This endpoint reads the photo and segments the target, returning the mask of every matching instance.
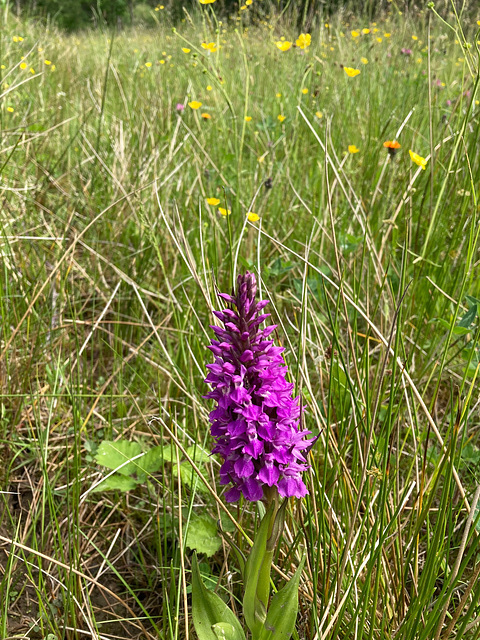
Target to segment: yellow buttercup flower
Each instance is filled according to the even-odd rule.
[[[283,95],[279,92],[276,93],[276,98],[281,98],[282,96]]]
[[[191,109],[195,110],[199,109],[202,105],[202,103],[194,100],[194,101],[189,102],[188,105],[189,105]]]
[[[281,122],[283,122],[286,118],[287,117],[281,114],[280,113],[277,117],[277,119]]]
[[[282,52],[288,51],[292,46],[292,42],[288,41],[278,41],[277,40],[276,45]]]
[[[315,114],[316,117],[320,119],[323,117],[323,113],[319,111],[318,110]]]
[[[215,2],[217,0],[199,0],[200,4],[204,5],[208,4],[211,4]]]
[[[14,108],[9,106],[8,108],[7,106],[7,111],[11,113],[15,112],[14,111]]]
[[[215,42],[205,43],[204,41],[201,45],[202,47],[212,53],[217,51],[218,48]]]
[[[226,216],[231,214],[231,210],[226,209],[219,206],[218,211],[222,216]]]
[[[209,197],[211,198],[207,198],[207,202],[209,205],[216,206],[220,203],[220,200],[214,197]]]
[[[354,154],[359,152],[361,150],[354,145],[348,145],[348,151],[350,154]]]
[[[183,49],[182,47],[182,51],[187,54],[190,53],[191,50],[188,48],[184,47]]]
[[[368,35],[370,33],[370,29],[368,28],[364,28],[363,27],[362,32],[364,35]]]
[[[27,64],[24,62],[20,64],[20,68],[23,70],[27,68]]]
[[[354,77],[360,74],[360,70],[348,67],[344,67],[344,70],[348,77]]]
[[[368,59],[366,57],[362,57],[361,60],[362,64],[367,65],[368,63]]]
[[[384,36],[385,38],[389,38],[391,37],[391,33],[387,33],[389,32],[385,33],[384,32]]]
[[[302,94],[307,95],[309,91],[308,88],[303,88],[302,90]]]
[[[358,31],[354,30],[352,30],[351,33],[352,38],[356,38],[360,36],[360,33]]]
[[[250,122],[252,119],[252,117],[250,116],[245,116],[245,120],[246,122]]]
[[[409,154],[412,161],[419,166],[425,171],[426,167],[428,161],[427,160],[411,150],[409,150]]]
[[[301,33],[297,39],[296,42],[297,47],[301,49],[305,49],[310,46],[311,42],[311,35],[307,33]]]
[[[251,222],[255,222],[259,220],[260,218],[261,217],[257,214],[253,212],[248,212],[246,215],[247,219]]]
[[[150,62],[146,62],[145,65],[145,67],[150,68],[152,65],[152,63]]]
[[[204,120],[208,120],[212,118],[212,116],[210,114],[206,113],[202,113],[201,116]]]
[[[207,91],[212,91],[212,87],[213,86],[209,85],[206,87]]]

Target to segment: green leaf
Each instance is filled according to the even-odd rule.
[[[272,600],[263,629],[259,636],[259,640],[288,640],[292,635],[295,625],[298,609],[298,592],[300,579],[305,561],[304,557],[291,580],[279,591],[273,596]]]
[[[191,487],[195,484],[195,489],[202,493],[207,493],[208,491],[205,486],[201,481],[196,482],[197,478],[195,471],[191,465],[187,461],[180,463],[180,475],[182,484]],[[172,474],[176,479],[178,472],[178,466],[176,463],[172,468]]]
[[[270,585],[270,572],[273,555],[273,551],[267,551],[267,544],[272,526],[275,513],[275,506],[273,503],[262,520],[245,566],[245,577],[243,607],[245,621],[255,639],[262,630],[266,615]]]
[[[230,624],[224,622],[220,622],[211,626],[216,637],[220,640],[235,640],[243,636],[238,636],[236,629]]]
[[[210,453],[198,445],[193,445],[188,447],[186,451],[187,455],[197,464],[206,463],[208,460]]]
[[[139,483],[133,478],[125,476],[119,474],[115,474],[110,476],[103,481],[97,486],[93,489],[93,493],[105,491],[110,490],[118,490],[126,492],[135,489]]]
[[[114,441],[103,441],[98,448],[95,458],[97,463],[110,469],[118,469],[118,473],[126,476],[131,475],[136,471],[138,465],[134,462],[125,464],[122,468],[118,468],[126,462],[141,453],[141,446],[136,442],[132,442],[124,440]]]
[[[473,304],[459,322],[457,326],[467,328],[471,326],[475,320],[477,315],[477,308],[478,310],[477,304]]]
[[[455,335],[465,335],[472,332],[471,331],[471,330],[465,327],[460,324],[454,326],[452,332]],[[448,330],[450,330],[451,326],[451,324],[445,320],[441,318],[437,318],[436,320],[438,324],[439,324],[443,327]]]
[[[192,558],[192,616],[195,629],[199,640],[218,640],[223,637],[227,640],[245,640],[245,636],[241,626],[238,620],[231,610],[221,598],[215,593],[206,589],[202,581],[199,570],[196,554]],[[226,635],[218,635],[222,630]]]
[[[217,528],[216,521],[206,514],[200,515],[192,514],[189,524],[186,539],[186,546],[191,549],[195,550],[199,553],[204,553],[209,557],[215,554],[221,547],[221,540],[217,533]]]

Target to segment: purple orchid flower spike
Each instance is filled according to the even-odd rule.
[[[260,326],[270,314],[261,314],[269,300],[255,301],[257,287],[255,276],[249,272],[238,276],[236,294],[218,294],[230,305],[226,310],[213,312],[225,327],[211,326],[217,338],[209,347],[215,357],[215,363],[207,365],[209,373],[205,381],[213,388],[205,397],[216,401],[216,408],[210,413],[211,433],[217,441],[212,453],[219,453],[224,461],[220,471],[221,483],[234,485],[225,494],[227,502],[236,502],[242,495],[249,501],[268,499],[278,491],[279,496],[301,498],[309,493],[301,475],[308,467],[306,457],[313,443],[305,437],[312,432],[299,430],[301,411],[298,398],[291,398],[294,385],[286,381],[287,367],[282,356],[283,348],[274,346],[273,340],[267,340],[277,326],[272,324],[260,330]]]

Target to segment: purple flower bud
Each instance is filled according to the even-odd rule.
[[[206,366],[209,370],[206,381],[213,389],[204,397],[216,400],[216,407],[210,412],[211,432],[216,441],[213,452],[220,454],[224,461],[220,471],[221,484],[231,483],[234,487],[225,493],[226,501],[237,502],[241,495],[250,502],[264,499],[264,487],[276,487],[280,496],[301,498],[309,494],[301,475],[309,467],[305,459],[313,441],[305,438],[311,432],[299,430],[301,411],[298,398],[292,398],[293,385],[285,379],[287,369],[282,354],[283,348],[274,346],[273,341],[266,338],[277,328],[273,324],[263,329],[258,328],[269,315],[260,313],[269,301],[255,301],[257,287],[255,276],[249,272],[238,276],[236,294],[219,294],[231,307],[214,314],[223,323],[224,328],[212,326],[217,339],[213,340],[209,348],[215,357],[215,362]]]
[[[183,112],[185,108],[185,106],[181,103],[177,103],[176,106],[176,111],[179,112]]]

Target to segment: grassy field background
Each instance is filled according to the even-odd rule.
[[[480,177],[478,17],[446,13],[443,19],[430,10],[403,14],[393,8],[375,22],[339,15],[311,29],[311,45],[282,51],[276,43],[295,42],[301,31],[266,10],[263,21],[251,25],[248,7],[235,18],[218,22],[212,5],[190,15],[173,31],[166,11],[158,10],[156,29],[68,35],[2,13],[0,103],[1,278],[0,407],[1,468],[0,547],[1,638],[169,638],[195,638],[189,613],[191,554],[198,549],[204,580],[240,612],[240,580],[234,554],[217,532],[217,520],[246,552],[259,518],[252,503],[224,508],[218,478],[219,461],[210,455],[205,377],[217,289],[229,292],[234,271],[255,270],[261,282],[262,297],[268,297],[292,378],[306,408],[304,425],[320,437],[310,456],[309,497],[289,505],[287,524],[276,562],[275,585],[293,572],[305,550],[307,562],[301,584],[296,640],[479,638],[478,498],[480,405],[478,394],[480,298],[477,191]],[[402,144],[394,158],[383,145],[388,139]],[[425,159],[425,169],[410,160],[409,149]]]

